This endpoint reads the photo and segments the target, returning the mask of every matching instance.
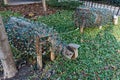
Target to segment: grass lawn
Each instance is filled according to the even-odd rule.
[[[75,30],[75,27],[72,18],[73,11],[70,11],[65,10],[58,12],[55,14],[47,16],[42,16],[38,18],[38,21],[42,22],[56,29],[60,34],[62,40],[67,43],[76,43],[80,45],[78,58],[74,60],[70,60],[65,58],[61,55],[57,56],[56,60],[53,62],[48,62],[45,67],[46,70],[51,69],[55,70],[55,74],[50,77],[51,80],[57,80],[55,79],[62,80],[119,80],[120,78],[120,17],[119,20],[119,25],[114,26],[112,25],[105,25],[101,30],[97,27],[89,28],[85,28],[84,33],[82,34],[78,31],[80,30]],[[1,15],[2,13],[2,16],[8,16],[12,15],[19,16],[19,14],[14,14],[10,12],[8,13],[4,12],[0,12]],[[40,78],[44,77],[44,72],[43,74]],[[69,33],[68,32],[73,30],[73,32]],[[66,34],[63,34],[64,33]]]

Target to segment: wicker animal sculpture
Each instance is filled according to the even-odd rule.
[[[80,28],[80,32],[82,33],[84,28],[87,27],[96,27],[96,26],[100,28],[101,29],[103,25],[109,24],[113,23],[114,20],[114,22],[118,19],[114,19],[117,17],[114,18],[112,12],[111,11],[107,9],[95,8],[81,7],[79,7],[75,10],[74,15],[74,22],[76,26]]]
[[[62,41],[60,40],[59,35],[54,29],[49,27],[46,25],[42,23],[30,21],[30,20],[22,18],[11,17],[8,21],[6,25],[5,26],[6,30],[8,34],[9,41],[11,44],[12,45],[19,50],[24,53],[29,53],[31,55],[36,55],[36,51],[38,56],[39,52],[40,51],[41,51],[40,53],[43,53],[41,54],[48,52],[46,51],[50,51],[51,55],[50,56],[51,60],[54,60],[55,59],[55,55],[58,55],[56,54],[61,53],[66,57],[70,59],[75,58],[73,59],[77,58],[78,54],[78,51],[79,45],[71,43],[72,44],[66,44]],[[50,47],[49,49],[48,47],[49,45]],[[47,45],[48,43],[48,46]]]

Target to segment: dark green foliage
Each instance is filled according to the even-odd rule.
[[[58,2],[58,0],[48,0],[47,3],[49,6],[56,7],[64,9],[74,9],[83,3],[79,2],[80,1],[68,1],[70,0],[66,1],[67,0],[63,1],[65,0],[61,0],[61,2]]]
[[[109,0],[109,3],[113,5],[118,6],[120,7],[120,0]]]
[[[8,18],[12,16],[17,17],[19,16],[20,18],[21,14],[19,13],[12,12],[8,10],[8,11],[3,12],[5,11],[0,11],[0,14],[3,18],[4,23],[7,23]]]
[[[75,29],[76,28],[71,26],[74,26],[74,22],[72,21],[72,17],[73,11],[70,11],[66,10],[64,11],[60,11],[53,15],[52,15],[45,17],[44,16],[40,17],[39,17],[38,21],[40,21],[50,26],[51,28],[51,26],[56,30],[58,30],[56,31],[60,33],[67,32],[68,32]],[[66,15],[67,15],[67,16],[66,17]]]
[[[86,0],[86,1],[99,2],[99,3],[111,5],[118,6],[120,7],[120,0]]]
[[[66,59],[62,56],[59,55],[54,62],[50,62],[50,61],[46,63],[44,68],[45,70],[45,72],[42,73],[42,77],[41,75],[39,75],[41,80],[42,78],[47,80],[48,78],[45,77],[46,69],[47,70],[52,69],[50,70],[55,70],[55,74],[50,76],[50,79],[53,80],[57,80],[55,79],[62,80],[103,80],[119,80],[120,78],[120,24],[116,26],[110,25],[105,25],[101,30],[97,28],[86,28],[83,34],[80,34],[79,30],[72,32],[73,33],[67,33],[72,30],[74,30],[74,24],[72,18],[73,11],[69,11],[65,10],[67,11],[61,11],[59,15],[59,12],[55,14],[47,16],[48,17],[39,17],[39,21],[43,22],[49,26],[53,26],[54,28],[55,29],[60,32],[62,39],[68,43],[73,42],[71,43],[76,43],[80,45],[79,51],[79,55],[77,59],[75,60],[70,60]],[[66,33],[68,34],[63,34],[61,33],[66,32]],[[120,23],[120,18],[119,21]],[[30,78],[29,76],[28,79]]]

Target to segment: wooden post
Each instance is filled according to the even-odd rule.
[[[85,26],[85,20],[83,20],[83,23],[81,27],[80,25],[80,31],[82,34]]]
[[[0,60],[1,60],[4,71],[4,78],[9,78],[14,77],[17,72],[17,71],[14,60],[13,61],[13,57],[10,47],[8,40],[8,38],[6,34],[4,26],[2,20],[1,16],[0,19]]]
[[[43,64],[42,63],[42,49],[40,43],[40,39],[37,35],[36,40],[36,44],[35,42],[36,47],[37,59],[37,67],[40,69],[42,69]]]
[[[42,0],[42,2],[44,13],[46,16],[47,12],[46,1],[44,0]]]
[[[114,15],[113,20],[114,25],[117,25],[118,23],[118,16]]]
[[[52,44],[50,48],[50,58],[52,62],[55,58],[54,50],[55,46],[54,45],[54,41],[49,37],[48,39],[51,44]]]
[[[55,58],[55,56],[54,52],[53,47],[50,47],[50,58],[52,62]]]

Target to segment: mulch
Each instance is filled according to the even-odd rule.
[[[22,16],[29,17],[27,18],[31,17],[42,16],[46,14],[44,13],[42,3],[26,4],[20,5],[12,5],[10,6],[6,5],[8,6],[1,5],[3,3],[0,3],[0,7],[0,11],[10,11],[22,14]],[[47,15],[55,13],[57,10],[57,9],[52,8],[48,6],[47,7],[47,12],[46,13]]]

